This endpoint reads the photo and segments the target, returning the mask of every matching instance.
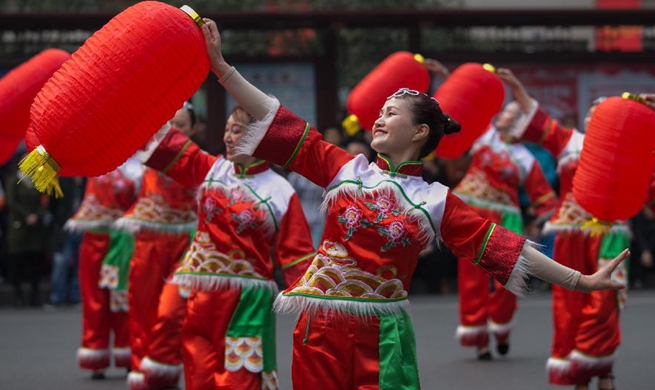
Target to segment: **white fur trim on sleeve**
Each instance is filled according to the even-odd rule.
[[[235,155],[247,155],[252,156],[255,151],[264,137],[275,117],[280,106],[279,100],[273,97],[267,101],[268,106],[268,112],[264,118],[249,125],[246,133],[237,143],[235,149]]]
[[[521,139],[527,128],[534,117],[539,107],[539,103],[536,100],[532,99],[531,104],[529,111],[516,121],[510,130],[510,135],[516,139]]]

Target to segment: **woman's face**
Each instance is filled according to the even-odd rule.
[[[496,128],[500,133],[504,133],[510,130],[511,126],[515,123],[520,113],[520,108],[518,104],[514,102],[509,102],[504,108],[497,117],[494,124]]]
[[[171,120],[171,125],[189,137],[191,136],[196,132],[191,122],[191,114],[184,108],[177,110],[175,116]]]
[[[238,142],[244,135],[246,133],[249,120],[248,115],[241,111],[236,111],[228,118],[225,129],[223,140],[226,147],[226,158],[231,161],[235,162],[234,148]]]
[[[376,152],[388,155],[407,150],[412,143],[414,132],[410,130],[414,127],[413,119],[408,100],[404,99],[393,98],[387,100],[380,112],[380,116],[375,122],[372,131],[372,137],[371,146]]]

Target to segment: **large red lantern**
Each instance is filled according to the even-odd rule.
[[[57,173],[70,176],[99,176],[114,169],[145,144],[149,139],[201,85],[210,70],[204,36],[200,28],[203,20],[189,7],[176,8],[163,3],[148,1],[139,3],[123,11],[89,38],[45,85],[32,106],[30,128],[41,143],[21,164],[21,170],[31,177],[39,190],[59,192],[56,177]]]
[[[430,80],[429,72],[423,64],[424,60],[422,56],[406,52],[396,52],[385,59],[354,87],[347,99],[347,109],[357,118],[349,117],[348,121],[357,120],[362,129],[371,130],[374,123],[379,117],[379,113],[387,98],[400,88],[404,87],[423,92],[428,89]]]
[[[0,165],[5,163],[12,156],[23,137],[29,124],[30,116],[30,108],[35,97],[46,82],[61,65],[70,58],[70,54],[62,50],[56,49],[46,49],[11,71],[0,80]]]
[[[436,150],[437,156],[444,158],[457,158],[466,152],[477,138],[481,136],[488,127],[490,122],[500,109],[504,101],[505,95],[503,83],[495,74],[495,69],[489,64],[467,63],[458,67],[443,84],[439,87],[434,96],[438,101],[443,111],[460,123],[461,131],[443,137]]]
[[[610,97],[599,104],[595,109],[587,129],[579,162],[573,181],[573,194],[580,205],[598,219],[611,222],[632,217],[642,208],[648,196],[650,182],[655,165],[655,111],[644,104],[631,99],[632,95],[624,93],[624,97]]]

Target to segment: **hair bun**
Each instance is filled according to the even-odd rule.
[[[444,132],[447,136],[447,134],[451,134],[459,132],[461,130],[461,126],[458,122],[448,115],[444,113],[444,121],[445,123],[444,128]]]

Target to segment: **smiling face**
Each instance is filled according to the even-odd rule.
[[[372,138],[371,146],[375,151],[386,155],[390,155],[407,150],[412,144],[415,133],[412,113],[407,99],[392,98],[387,100],[380,112],[380,116],[375,122],[372,131]]]
[[[234,156],[234,149],[239,140],[245,135],[250,119],[247,113],[242,110],[235,110],[230,116],[227,121],[223,138],[226,148],[226,158],[231,161],[238,163],[243,163],[250,156]]]
[[[517,120],[520,115],[520,108],[517,102],[509,102],[504,108],[498,115],[494,124],[496,128],[500,133],[504,133],[508,132]]]

